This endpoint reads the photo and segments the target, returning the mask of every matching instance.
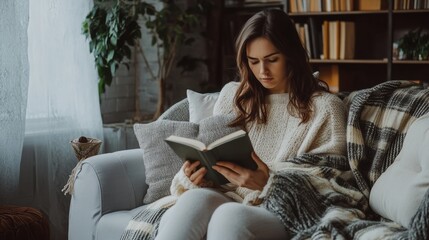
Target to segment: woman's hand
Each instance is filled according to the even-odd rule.
[[[197,168],[200,164],[199,160],[192,163],[190,161],[186,161],[183,166],[184,174],[189,178],[192,183],[199,186],[203,186],[205,183],[204,179],[203,179],[207,171],[204,166],[198,169]]]
[[[251,170],[229,162],[224,162],[220,161],[216,163],[217,164],[211,167],[221,174],[232,183],[236,185],[241,187],[245,187],[254,190],[262,190],[266,184],[269,178],[269,169],[267,165],[257,156],[255,152],[252,152],[252,158],[256,163],[258,167],[256,170]]]

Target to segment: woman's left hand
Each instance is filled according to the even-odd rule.
[[[267,165],[257,156],[255,152],[252,152],[252,158],[256,163],[258,167],[256,170],[251,170],[229,162],[221,161],[217,162],[216,165],[211,166],[215,170],[221,174],[232,183],[236,185],[241,187],[245,187],[254,190],[262,190],[266,184],[269,178],[269,169]]]

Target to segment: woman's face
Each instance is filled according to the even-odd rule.
[[[287,87],[286,66],[286,59],[285,55],[280,52],[271,42],[271,41],[263,37],[259,37],[247,43],[246,50],[248,64],[251,70],[254,75],[262,85],[264,87],[269,90],[270,94],[280,93],[284,93],[288,91]]]

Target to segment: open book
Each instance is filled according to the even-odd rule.
[[[200,166],[204,166],[207,170],[205,178],[221,185],[230,182],[216,171],[212,169],[211,165],[215,165],[217,161],[228,161],[246,168],[254,170],[257,169],[257,165],[254,161],[251,156],[253,149],[251,142],[246,132],[242,130],[238,130],[215,141],[206,146],[205,144],[197,140],[188,138],[180,137],[172,135],[165,140],[167,143],[182,160],[196,161],[200,161]]]

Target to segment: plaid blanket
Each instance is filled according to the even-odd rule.
[[[374,183],[393,161],[400,150],[409,125],[416,119],[429,111],[429,91],[407,81],[390,81],[371,88],[351,93],[345,100],[349,108],[349,113],[347,127],[347,156],[326,156],[304,155],[287,160],[295,166],[292,170],[288,170],[277,173],[273,180],[272,186],[261,206],[276,214],[294,239],[429,239],[429,199],[428,192],[407,229],[396,223],[383,219],[371,212],[368,203],[369,192]],[[167,197],[149,205],[130,222],[121,240],[153,239],[156,235],[158,225],[162,215],[175,201],[174,197]]]
[[[369,191],[377,179],[395,159],[401,148],[407,131],[412,122],[429,111],[429,91],[407,81],[391,81],[376,86],[372,88],[354,92],[344,100],[349,107],[347,129],[347,150],[349,166],[339,166],[327,156],[302,156],[289,160],[303,167],[298,171],[285,171],[277,174],[263,206],[280,218],[286,229],[290,229],[293,239],[428,239],[429,210],[429,197],[427,192],[425,197],[407,229],[396,223],[383,219],[371,212],[368,206]],[[307,166],[311,159],[313,166]]]

